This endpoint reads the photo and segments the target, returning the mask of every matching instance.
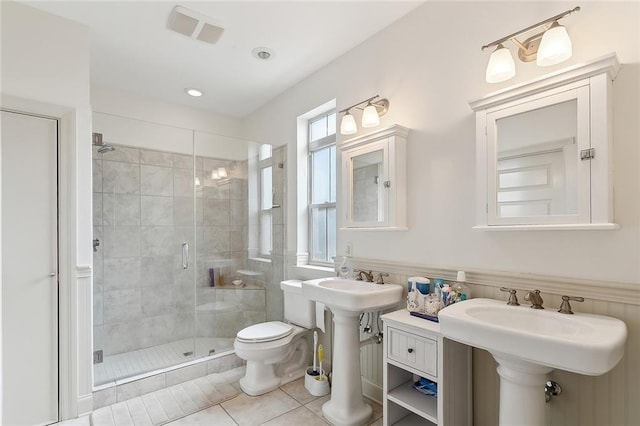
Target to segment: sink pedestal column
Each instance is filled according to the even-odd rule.
[[[545,426],[545,401],[544,386],[547,380],[547,376],[553,368],[527,362],[501,353],[491,352],[498,364],[497,370],[500,377],[500,403],[499,422],[500,426],[516,425],[525,426]]]
[[[359,326],[359,313],[346,311],[329,307],[333,314],[334,326],[334,337],[332,381],[331,399],[323,405],[322,410],[324,417],[336,426],[353,426],[366,424],[372,413],[372,408],[363,401],[360,362]]]

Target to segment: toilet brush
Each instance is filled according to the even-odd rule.
[[[314,331],[314,335],[313,336],[314,340],[313,345],[313,367],[311,371],[307,370],[307,374],[308,374],[312,376],[316,376],[320,374],[317,370],[317,357],[316,359],[318,340],[318,335],[317,331]]]

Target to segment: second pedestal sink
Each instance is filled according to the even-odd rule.
[[[543,391],[546,375],[554,369],[560,369],[586,375],[601,375],[612,369],[623,356],[627,332],[625,323],[617,319],[603,316],[578,313],[571,315],[559,313],[551,309],[538,310],[523,306],[507,306],[505,302],[479,298],[454,304],[440,311],[439,318],[442,334],[449,339],[489,351],[497,361],[500,378],[500,425],[543,425],[545,400]]]
[[[323,415],[333,424],[339,426],[353,426],[365,424],[372,414],[372,408],[363,401],[360,366],[359,324],[357,319],[362,311],[376,311],[396,305],[402,300],[403,289],[400,285],[386,284],[381,285],[348,279],[325,278],[315,280],[303,281],[302,286],[303,295],[314,301],[323,303],[332,311],[335,326],[334,333],[332,384],[331,399],[323,405]]]

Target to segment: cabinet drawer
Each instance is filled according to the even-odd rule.
[[[432,376],[437,377],[437,341],[389,327],[387,339],[388,337],[387,357],[395,361],[403,364]]]

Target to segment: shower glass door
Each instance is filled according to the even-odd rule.
[[[94,269],[94,386],[106,385],[200,358],[230,354],[236,333],[244,327],[267,320],[282,320],[283,298],[279,285],[284,272],[284,185],[286,149],[213,134],[153,124],[158,136],[149,140],[127,139],[129,144],[113,140],[105,133],[103,146],[93,146]],[[155,148],[161,138],[163,150]],[[138,122],[127,119],[134,128]]]
[[[193,131],[165,127],[176,135],[175,143],[166,150],[151,149],[111,142],[105,133],[105,145],[93,147],[94,297],[94,382],[96,386],[139,375],[194,359],[195,355],[195,321],[194,262],[195,244]]]

